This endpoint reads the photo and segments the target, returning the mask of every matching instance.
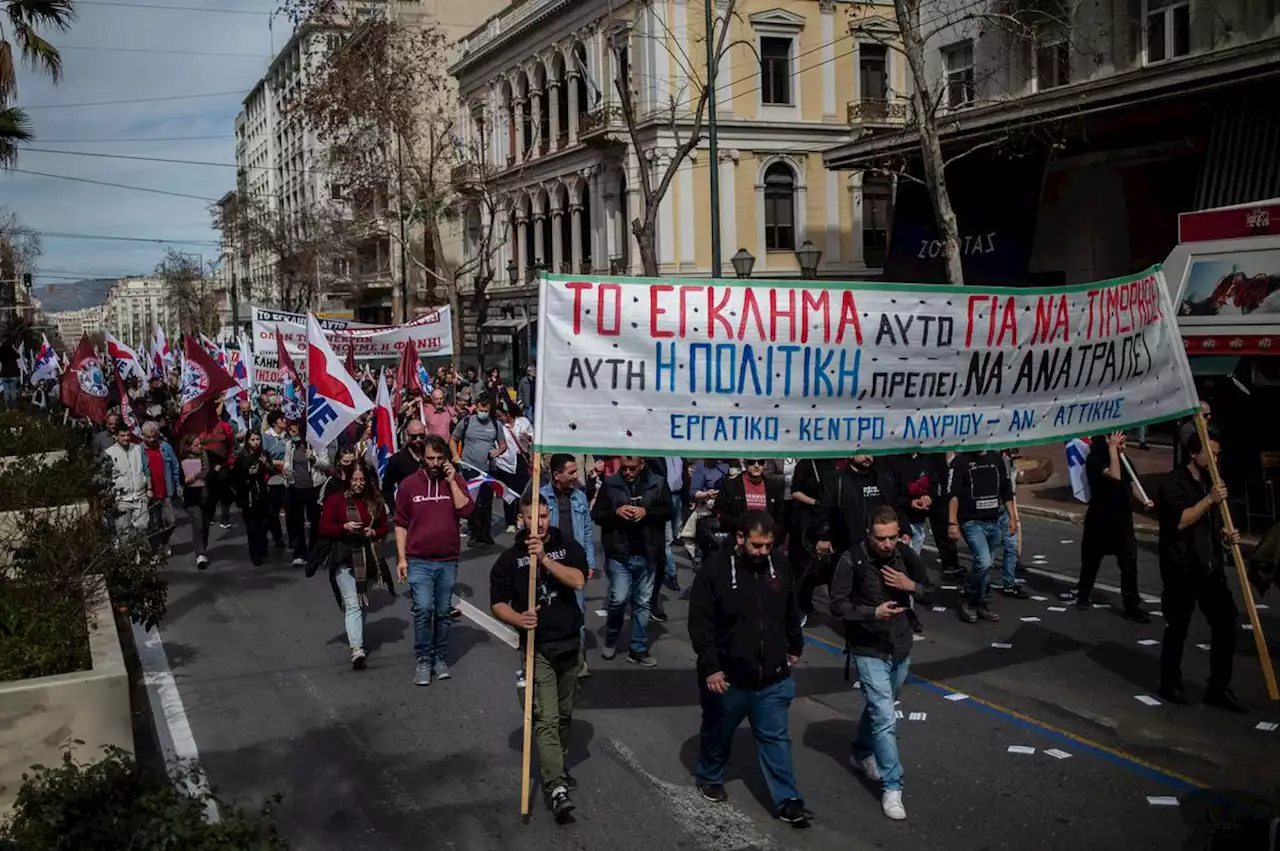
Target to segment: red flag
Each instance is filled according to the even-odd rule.
[[[354,341],[351,341],[347,349],[345,365],[349,374],[354,377],[358,377],[358,368],[356,362]]]
[[[285,385],[289,382],[301,384],[299,374],[283,340],[283,333],[277,324],[276,329],[277,357],[279,370],[281,374],[281,384]]]
[[[140,422],[135,404],[129,395],[127,388],[119,372],[116,372],[115,380],[121,401],[120,407],[121,417],[133,436],[135,444],[141,441],[141,429]]]
[[[178,436],[190,433],[206,433],[213,430],[218,419],[217,402],[224,392],[238,386],[234,379],[208,354],[196,339],[186,335],[184,339],[184,361],[180,387],[181,399],[181,410],[177,426]]]
[[[393,404],[398,405],[403,404],[404,399],[401,394],[411,388],[417,388],[421,394],[423,390],[418,372],[419,360],[415,345],[411,339],[407,339],[405,343],[394,377],[393,386]]]
[[[107,384],[93,346],[87,335],[83,335],[61,379],[60,392],[62,403],[75,414],[86,417],[95,423],[102,424],[105,420],[108,397]]]

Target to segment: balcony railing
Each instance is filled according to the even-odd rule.
[[[579,138],[584,140],[594,135],[609,131],[616,131],[625,128],[625,120],[623,111],[620,105],[608,103],[595,111],[581,115],[579,129]]]
[[[456,189],[464,189],[482,181],[493,172],[493,167],[475,162],[463,162],[452,167],[450,173],[451,182]]]
[[[847,104],[848,123],[857,126],[901,126],[908,123],[911,111],[910,104],[907,100],[895,99],[864,98],[859,100],[851,101]]]

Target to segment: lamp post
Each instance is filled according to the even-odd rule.
[[[730,259],[731,264],[736,274],[739,279],[745,279],[750,277],[755,263],[755,257],[744,248],[740,248]]]
[[[823,252],[816,248],[809,239],[805,239],[800,248],[795,251],[795,255],[799,264],[802,278],[808,280],[816,279],[817,268]]]

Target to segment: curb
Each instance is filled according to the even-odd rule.
[[[1082,525],[1084,521],[1084,513],[1069,510],[1028,504],[1017,504],[1018,512],[1022,514],[1053,519],[1077,525]],[[1153,542],[1158,540],[1158,526],[1149,522],[1135,520],[1135,533],[1138,539]],[[1251,535],[1242,535],[1240,543],[1242,548],[1250,551],[1257,546],[1258,540]]]

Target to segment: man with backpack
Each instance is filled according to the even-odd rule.
[[[454,430],[452,451],[464,467],[463,478],[471,478],[470,473],[489,474],[494,460],[507,452],[502,426],[492,418],[492,399],[484,394],[477,399],[474,413],[462,418]],[[495,543],[492,533],[492,511],[493,487],[486,483],[480,486],[475,496],[476,509],[468,518],[469,539],[468,546],[491,545]]]

